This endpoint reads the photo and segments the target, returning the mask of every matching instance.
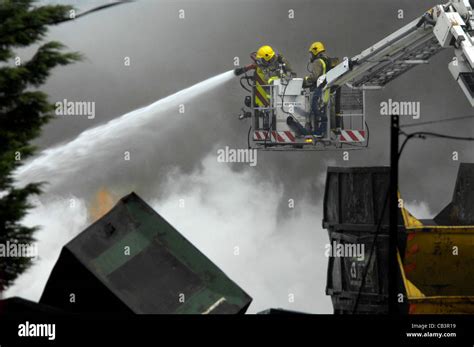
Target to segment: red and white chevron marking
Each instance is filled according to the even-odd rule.
[[[364,142],[365,140],[365,133],[367,133],[363,130],[341,130],[339,137],[340,142]]]
[[[254,141],[265,141],[265,139],[268,141],[272,142],[283,143],[294,143],[295,141],[295,135],[290,131],[272,131],[271,134],[271,141],[268,135],[268,131],[254,131],[254,135],[253,137]]]

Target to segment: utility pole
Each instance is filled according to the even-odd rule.
[[[394,114],[391,118],[390,128],[391,130],[390,145],[390,183],[389,206],[389,260],[388,285],[389,314],[396,315],[399,313],[397,298],[398,295],[397,290],[397,281],[398,273],[397,269],[398,265],[397,258],[398,230],[398,217],[399,213],[398,204],[398,193],[399,151],[399,116]]]

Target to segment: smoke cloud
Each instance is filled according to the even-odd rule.
[[[50,273],[59,256],[62,247],[74,237],[82,231],[87,224],[88,218],[88,212],[85,202],[73,196],[67,197],[53,197],[51,196],[46,199],[33,201],[35,208],[25,217],[23,224],[27,226],[38,226],[41,228],[35,235],[37,242],[38,256],[34,261],[33,266],[29,269],[16,280],[13,286],[9,288],[5,293],[5,297],[17,296],[35,301],[39,300]]]
[[[226,273],[232,279],[255,299],[248,312],[254,313],[272,307],[277,307],[315,313],[331,313],[332,309],[329,298],[324,293],[326,279],[327,259],[324,255],[324,247],[328,240],[326,231],[321,228],[321,205],[314,205],[306,196],[294,200],[294,208],[289,210],[284,219],[279,218],[279,207],[282,203],[288,206],[281,183],[262,178],[255,169],[247,167],[236,172],[227,164],[217,162],[215,151],[206,156],[200,168],[188,174],[183,174],[178,167],[170,170],[164,179],[165,188],[162,195],[148,202],[161,215]],[[6,296],[21,296],[33,300],[38,300],[63,245],[88,226],[91,218],[85,201],[73,197],[63,198],[51,198],[46,201],[36,201],[37,206],[25,220],[25,225],[39,225],[43,228],[37,235],[38,240],[39,258],[34,266],[26,273],[6,292]]]

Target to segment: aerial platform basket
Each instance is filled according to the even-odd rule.
[[[326,111],[326,123],[327,131],[321,134],[315,134],[320,122],[310,114],[313,92],[303,89],[303,78],[293,78],[288,80],[280,79],[274,80],[271,84],[260,86],[252,85],[252,97],[246,99],[246,106],[250,108],[248,112],[252,124],[248,140],[249,146],[260,150],[275,151],[310,151],[333,150],[353,150],[366,148],[368,144],[368,131],[365,120],[365,111],[364,106],[365,90],[352,89],[345,86],[332,93]],[[255,103],[256,97],[264,98],[266,104],[262,106]],[[261,96],[266,90],[266,96]]]

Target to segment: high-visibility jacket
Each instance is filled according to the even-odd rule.
[[[283,77],[282,75],[289,75],[294,74],[289,63],[283,56],[279,54],[276,58],[274,62],[267,67],[255,66],[254,80],[255,82],[255,90],[254,101],[256,106],[261,107],[270,107],[270,98],[271,98],[269,85],[276,79]]]
[[[267,87],[269,83],[265,73],[258,67],[255,69],[254,78],[255,85],[254,92],[254,102],[257,107],[270,107],[270,87]]]
[[[315,89],[317,84],[317,80],[318,80],[320,76],[324,75],[339,63],[339,58],[331,58],[327,57],[324,53],[321,53],[313,60],[310,69],[311,73],[305,77],[303,87],[308,88]],[[329,100],[330,94],[329,88],[323,93],[322,98],[324,103],[327,104]]]

